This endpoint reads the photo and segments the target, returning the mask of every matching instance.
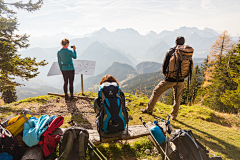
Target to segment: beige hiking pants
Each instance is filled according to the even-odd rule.
[[[171,82],[163,80],[155,87],[155,88],[152,93],[151,98],[150,96],[150,101],[148,103],[147,110],[152,111],[153,111],[153,109],[158,100],[161,95],[162,94],[167,90],[172,87],[173,87],[173,91],[174,101],[173,108],[171,112],[171,116],[172,118],[176,118],[178,114],[181,99],[182,91],[184,86],[184,82],[178,82],[178,84],[177,86],[177,82]],[[177,96],[176,93],[176,88],[177,90]]]

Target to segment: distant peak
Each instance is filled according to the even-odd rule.
[[[131,28],[127,28],[125,29],[118,29],[114,32],[120,32],[123,33],[121,32],[131,33],[135,33],[139,34],[137,31]]]
[[[96,41],[92,43],[91,46],[93,45],[94,46],[102,46],[102,44],[100,42]]]
[[[206,27],[202,30],[208,31],[212,31],[215,32],[213,29]]]
[[[199,30],[195,27],[190,27],[182,26],[184,27],[180,27],[179,30],[184,30],[188,29],[195,30]]]
[[[104,32],[102,33],[110,32],[104,27],[102,28],[97,32]]]
[[[157,33],[153,31],[148,31],[150,32],[146,35],[157,35]]]

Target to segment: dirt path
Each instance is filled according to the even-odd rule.
[[[21,113],[22,109],[28,109],[30,110],[32,115],[38,117],[41,115],[46,115],[44,114],[51,115],[60,116],[64,116],[66,120],[71,121],[69,120],[74,120],[75,122],[79,124],[83,127],[87,129],[96,129],[96,115],[93,108],[93,104],[92,104],[88,101],[80,99],[78,99],[75,101],[66,103],[64,98],[60,97],[56,97],[48,100],[43,104],[35,102],[15,103],[16,104],[7,105],[2,108],[1,109],[0,113],[5,115],[10,112],[11,110],[12,114],[8,114],[8,116],[1,119],[4,121],[7,119],[10,119],[17,115]]]

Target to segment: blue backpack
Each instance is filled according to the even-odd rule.
[[[101,136],[106,137],[112,137],[121,135],[125,129],[129,121],[128,116],[127,108],[125,106],[125,99],[124,95],[119,86],[116,82],[106,82],[101,85],[100,84],[97,101],[98,110],[97,117],[98,117],[97,121],[97,125],[98,131],[100,135],[100,139],[101,141]]]

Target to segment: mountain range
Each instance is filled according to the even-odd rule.
[[[207,28],[200,30],[194,27],[192,28],[186,27],[182,27],[173,31],[163,31],[158,34],[153,31],[146,35],[141,35],[135,30],[130,28],[124,29],[118,29],[112,32],[104,28],[89,35],[78,38],[75,36],[71,36],[70,45],[76,45],[77,49],[77,59],[86,60],[91,60],[96,61],[95,71],[94,76],[84,76],[84,89],[87,90],[92,87],[93,84],[98,84],[101,77],[105,74],[116,74],[120,80],[125,82],[129,79],[139,74],[142,74],[154,72],[161,70],[161,64],[168,49],[175,45],[175,40],[177,36],[184,36],[186,40],[186,43],[194,48],[194,60],[199,59],[199,64],[203,62],[203,60],[208,54],[210,50],[210,47],[218,37],[219,33],[211,29]],[[63,79],[61,75],[48,77],[46,76],[53,62],[57,60],[57,53],[61,46],[58,47],[52,46],[52,43],[45,43],[43,48],[41,44],[42,39],[40,37],[39,42],[39,47],[31,48],[20,52],[22,57],[36,57],[38,61],[46,59],[49,64],[39,68],[40,73],[38,78],[46,83],[38,82],[40,87],[42,85],[47,85],[58,89],[62,89]],[[80,76],[76,75],[75,78],[76,91],[79,91]],[[24,82],[27,87],[31,86],[32,81],[37,81],[35,80],[29,80],[28,82]],[[128,66],[130,68],[127,69],[123,67],[123,64]],[[120,66],[124,68],[120,70],[114,68],[118,68]],[[51,37],[48,37],[47,41],[51,41]],[[116,72],[121,72],[119,77]],[[123,76],[123,72],[128,74]],[[52,38],[56,39],[57,35]],[[17,81],[21,81],[18,78]],[[35,39],[34,43],[36,43]]]
[[[95,72],[97,74],[101,73],[105,70],[114,62],[125,63],[130,65],[133,66],[133,64],[126,56],[122,54],[117,50],[115,50],[109,47],[105,44],[102,44],[96,41],[97,42],[93,42],[80,56],[79,59],[84,60],[89,60],[96,61]]]
[[[148,62],[142,62],[140,63],[135,67],[136,71],[142,74],[156,72],[162,70],[162,64],[157,62],[153,62],[149,61],[150,62],[146,61]]]
[[[169,48],[174,46],[176,37],[179,36],[184,36],[186,40],[186,44],[191,45],[194,49],[194,58],[206,58],[210,50],[210,47],[214,42],[217,38],[219,34],[212,29],[206,28],[204,30],[200,30],[194,27],[192,28],[186,27],[182,27],[173,31],[163,31],[158,34],[152,31],[146,35],[142,35],[133,29],[129,28],[125,29],[119,29],[115,31],[111,32],[104,28],[97,31],[86,37],[79,38],[75,38],[70,40],[70,45],[76,45],[77,49],[78,59],[92,60],[96,60],[96,70],[95,75],[102,73],[107,68],[117,59],[119,59],[115,62],[126,63],[135,67],[139,62],[146,61],[152,61],[162,63],[165,54]],[[37,60],[41,60],[45,59],[50,63],[46,66],[40,68],[40,73],[39,78],[43,79],[47,79],[49,81],[55,81],[60,79],[58,78],[50,78],[46,76],[53,62],[57,60],[56,56],[58,51],[62,47],[55,47],[51,48],[50,46],[46,45],[45,46],[50,48],[43,48],[39,47],[33,48],[20,52],[20,54],[24,57],[28,56],[33,57],[37,57]],[[108,63],[103,63],[112,58],[113,54],[115,59],[114,59]]]
[[[135,76],[138,75],[138,74],[135,69],[131,66],[127,64],[123,64],[118,62],[113,62],[111,66],[107,68],[104,72],[95,76],[90,77],[85,80],[84,81],[84,90],[86,91],[90,90],[94,92],[98,91],[99,84],[103,76],[108,74],[113,76],[114,77],[121,83],[122,81]],[[76,92],[80,92],[81,90],[81,83],[80,83],[76,85]]]

